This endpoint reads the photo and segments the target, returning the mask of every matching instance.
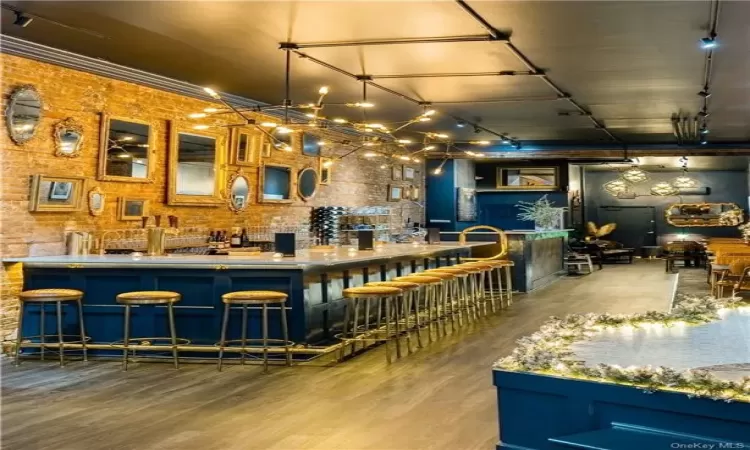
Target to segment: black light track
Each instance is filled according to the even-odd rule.
[[[443,43],[480,42],[486,42],[503,40],[494,37],[490,34],[486,35],[453,36],[439,37],[413,38],[389,39],[368,40],[346,41],[322,42],[300,43],[285,42],[280,44],[280,49],[285,50],[296,50],[314,48],[346,47],[359,46],[399,45],[404,44]]]

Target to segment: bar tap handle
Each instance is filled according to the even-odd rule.
[[[147,227],[149,220],[150,217],[148,216],[142,216],[142,228],[146,229],[145,228]]]
[[[156,215],[154,216],[155,220],[155,226],[157,227],[161,227],[161,223],[162,217],[161,215]]]
[[[179,228],[179,219],[178,217],[173,215],[169,215],[168,217],[169,221],[169,226],[172,228]]]

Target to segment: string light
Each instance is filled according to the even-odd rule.
[[[206,117],[208,115],[205,113],[192,113],[187,116],[192,119],[197,119]]]
[[[205,108],[203,111],[206,113],[215,113],[219,111],[217,108],[216,108],[208,107],[210,108]]]
[[[408,144],[412,143],[412,141],[407,139],[401,139],[397,140],[397,143],[402,144]]]
[[[329,88],[326,86],[322,86],[318,91],[319,94],[321,95],[325,95],[329,93]]]
[[[347,120],[346,120],[342,118],[336,118],[332,119],[333,122],[341,124],[347,123]]]
[[[204,87],[204,91],[213,98],[215,99],[219,99],[221,98],[219,94],[216,91],[209,87]]]
[[[274,128],[278,126],[278,124],[271,122],[262,122],[260,125],[260,126],[268,128]]]

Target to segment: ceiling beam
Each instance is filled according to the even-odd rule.
[[[299,43],[289,42],[281,42],[279,45],[281,50],[296,50],[314,48],[347,47],[390,45],[417,44],[442,43],[481,42],[497,41],[501,40],[489,34],[485,35],[452,36],[440,37],[410,38],[387,39],[365,40],[322,42]]]

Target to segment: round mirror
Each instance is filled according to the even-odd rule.
[[[239,212],[245,210],[247,206],[249,198],[249,181],[245,175],[240,170],[231,176],[228,184],[229,196],[229,208],[235,212]]]
[[[298,177],[298,193],[301,198],[306,201],[313,197],[317,190],[319,181],[317,172],[312,168],[306,168],[299,172]]]
[[[6,121],[11,139],[17,144],[22,144],[30,140],[34,135],[41,120],[42,108],[42,103],[41,98],[37,90],[31,84],[17,88],[11,95],[6,112]]]
[[[72,119],[69,118],[55,125],[55,134],[56,156],[77,157],[79,154],[83,138],[83,128]]]

